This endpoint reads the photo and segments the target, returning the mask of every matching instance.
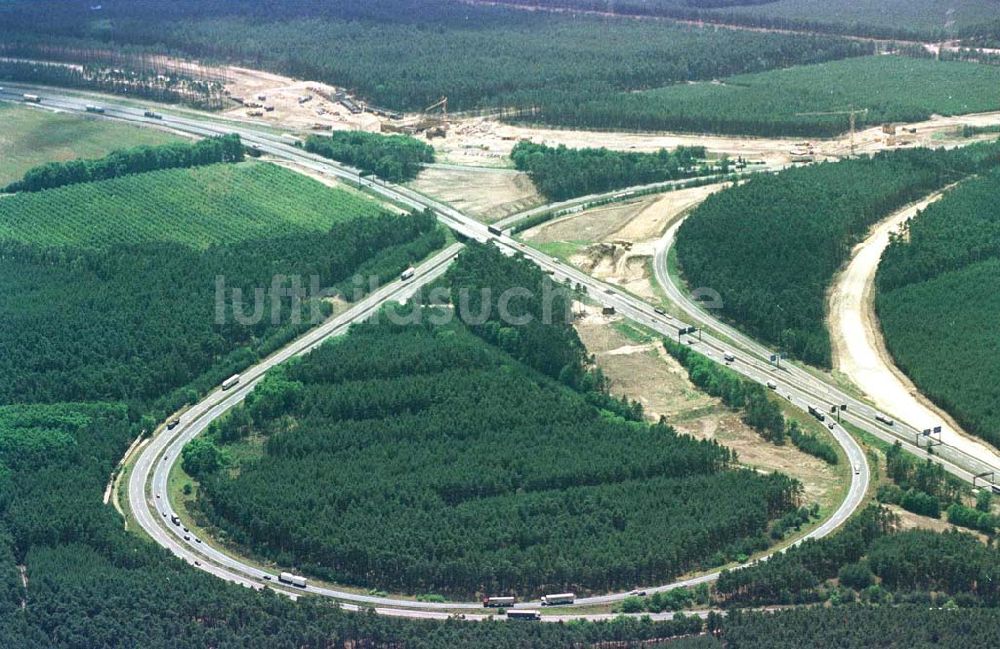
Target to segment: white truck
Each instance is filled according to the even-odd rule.
[[[484,607],[509,607],[516,603],[516,598],[511,596],[502,596],[498,597],[485,597],[482,601]]]
[[[520,609],[516,610],[509,610],[506,615],[509,620],[522,620],[537,621],[541,619],[539,612],[534,610],[529,610]]]
[[[41,101],[40,96],[33,94],[23,94],[23,101],[31,103],[40,103]]]
[[[566,605],[575,603],[575,593],[559,593],[557,594],[552,594],[541,597],[541,602],[543,606]]]
[[[414,277],[415,273],[415,269],[411,266],[405,270],[401,273],[400,278],[403,282],[404,281],[408,280]]]
[[[222,390],[228,390],[235,386],[239,383],[240,379],[240,374],[236,374],[223,381],[222,385],[221,383]]]
[[[286,572],[281,572],[279,575],[279,581],[288,584],[301,588],[305,588],[307,584],[307,578]]]

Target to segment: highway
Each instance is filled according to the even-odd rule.
[[[925,447],[918,447],[915,442],[925,428],[934,426],[934,422],[920,422],[919,427],[896,419],[891,427],[875,420],[877,414],[890,415],[875,410],[870,405],[847,393],[831,382],[790,362],[785,362],[780,373],[786,384],[793,384],[811,396],[813,405],[829,411],[831,406],[846,404],[849,408],[841,414],[845,420],[889,443],[899,441],[912,453],[923,458],[929,457]],[[654,257],[654,268],[656,280],[665,291],[670,301],[682,309],[686,318],[701,328],[710,330],[735,344],[729,346],[750,354],[758,360],[769,360],[774,352],[712,315],[685,290],[676,284],[668,269],[668,257],[683,219],[671,226],[657,245]],[[934,446],[933,459],[954,475],[970,483],[976,474],[995,470],[1000,472],[1000,466],[994,466],[957,448],[945,444]],[[714,344],[718,345],[718,339],[712,338]]]
[[[718,322],[671,284],[664,268],[670,240],[665,239],[656,257],[657,277],[688,322],[657,312],[646,302],[498,233],[451,207],[403,187],[359,177],[358,170],[306,152],[281,137],[258,131],[244,124],[224,124],[215,119],[197,119],[164,113],[162,120],[145,118],[142,109],[117,105],[102,99],[106,117],[203,136],[238,133],[245,142],[268,154],[358,184],[373,193],[407,207],[433,210],[441,222],[464,236],[480,241],[491,240],[509,252],[519,252],[558,279],[580,286],[592,300],[660,334],[677,339],[678,327],[693,324],[722,332],[735,346],[704,332],[679,337],[719,363],[729,351],[736,356],[731,369],[762,384],[773,383],[782,396],[804,411],[809,404],[826,409],[835,404],[849,403],[844,419],[884,439],[888,433],[873,420],[874,412],[866,405],[848,396],[822,378],[786,363],[780,370],[768,362],[772,351]],[[237,388],[213,392],[181,417],[181,423],[171,431],[160,432],[143,450],[128,480],[129,502],[137,521],[153,539],[187,561],[219,577],[254,588],[266,585],[282,592],[326,595],[348,603],[345,607],[373,607],[385,614],[418,617],[447,617],[450,612],[464,612],[470,620],[481,618],[483,609],[479,602],[429,603],[390,597],[377,597],[311,586],[303,590],[276,584],[276,577],[211,546],[206,540],[184,539],[185,532],[168,521],[172,508],[167,499],[167,477],[184,444],[205,429],[212,420],[242,400],[270,367],[311,349],[330,336],[345,332],[350,323],[370,316],[386,301],[402,299],[443,272],[458,249],[454,246],[421,265],[412,281],[385,286],[341,314],[245,372]],[[804,538],[820,538],[840,526],[863,503],[870,479],[870,469],[863,448],[837,423],[830,431],[848,458],[851,481],[847,496],[834,513]],[[16,93],[30,92],[41,95],[45,106],[67,111],[84,112],[85,99],[60,94],[54,89],[17,85]],[[719,577],[716,571],[690,579],[667,584],[635,587],[650,593],[711,581]],[[577,599],[575,606],[604,605],[622,600],[629,594],[624,592]],[[601,615],[543,616],[547,620],[605,617]],[[538,608],[540,601],[518,603],[517,608]],[[961,476],[960,466],[948,469]]]

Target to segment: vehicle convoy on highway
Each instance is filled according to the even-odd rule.
[[[954,420],[927,421],[867,388],[862,379],[804,354],[831,341],[800,339],[791,321],[819,317],[789,297],[809,285],[798,272],[771,296],[751,260],[715,243],[726,238],[772,242],[748,226],[778,191],[722,212],[736,219],[706,233],[705,267],[735,263],[742,305],[773,306],[788,317],[772,333],[731,315],[739,301],[709,278],[724,308],[704,298],[684,238],[703,211],[749,188],[774,188],[802,173],[874,162],[860,189],[819,203],[859,205],[866,189],[893,185],[873,164],[901,149],[919,159],[912,174],[955,183],[992,172],[1000,117],[995,66],[1000,28],[968,16],[991,8],[915,9],[927,26],[833,21],[841,7],[809,6],[810,21],[795,17],[798,0],[728,2],[726,8],[559,2],[461,2],[461,13],[406,0],[344,8],[212,6],[180,0],[173,18],[138,29],[140,10],[122,3],[53,5],[51,43],[19,40],[0,57],[0,118],[23,138],[0,137],[5,181],[0,190],[0,277],[15,290],[3,320],[26,334],[0,366],[23,381],[0,385],[0,561],[8,607],[0,607],[0,645],[23,646],[144,646],[115,616],[118,610],[157,647],[172,633],[178,647],[282,644],[299,647],[472,647],[590,647],[869,646],[872,628],[886,632],[884,646],[947,646],[1000,625],[996,536],[1000,528],[1000,458],[954,442]],[[399,326],[395,314],[468,316],[447,298],[500,279],[558,289],[568,320],[517,327],[501,318]],[[271,326],[238,327],[242,294],[287,280],[291,271],[322,277],[322,299],[271,301]],[[986,151],[962,175],[921,148],[941,144],[944,152]],[[32,31],[19,0],[0,10],[4,31]],[[536,46],[539,24],[565,59],[555,66]],[[806,261],[828,260],[850,249],[833,236]],[[419,70],[412,35],[444,58]],[[215,278],[215,321],[196,312]],[[942,268],[955,261],[944,239],[928,248]],[[75,320],[34,307],[83,303]],[[113,327],[90,324],[111,305],[123,305]],[[347,299],[350,282],[366,274],[381,281]],[[968,209],[970,223],[992,219],[988,200]],[[112,249],[95,213],[120,226]],[[934,78],[917,97],[904,74]],[[234,296],[231,312],[219,303],[222,274]],[[684,396],[686,411],[657,400],[666,391]],[[792,622],[770,637],[760,625],[779,617]],[[622,69],[617,50],[647,63]],[[775,245],[773,261],[792,267],[787,250]],[[803,183],[789,201],[823,191]],[[148,215],[145,197],[163,203],[162,214]],[[317,311],[309,325],[294,319],[307,306]],[[982,257],[998,255],[983,235]],[[668,373],[677,383],[647,388]]]

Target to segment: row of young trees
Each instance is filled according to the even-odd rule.
[[[244,148],[237,133],[209,138],[193,143],[178,142],[155,146],[141,146],[113,151],[105,157],[97,159],[77,159],[65,162],[50,162],[28,170],[22,179],[9,184],[3,191],[8,192],[34,192],[69,185],[103,180],[164,169],[196,167],[219,163],[233,163],[244,161]]]
[[[149,72],[88,65],[81,66],[37,61],[3,60],[0,64],[0,81],[39,84],[126,95],[163,103],[186,103],[199,108],[214,109],[220,108],[225,100],[221,84],[193,79],[187,79],[179,83],[177,78],[173,83],[164,81],[168,78]],[[6,37],[11,32],[3,32]]]
[[[339,131],[328,135],[310,135],[306,140],[304,147],[307,151],[357,167],[366,173],[371,173],[392,182],[403,182],[415,178],[424,164],[434,162],[434,148],[412,137],[404,135],[385,135],[356,131]]]
[[[757,176],[740,185],[709,197],[680,227],[676,246],[678,261],[690,286],[714,288],[722,298],[722,314],[756,335],[807,362],[829,366],[831,352],[829,334],[825,324],[825,292],[835,273],[849,256],[852,246],[863,237],[872,224],[889,215],[893,210],[964,177],[995,165],[1000,159],[1000,145],[991,143],[952,150],[906,150],[788,170],[774,176]]]
[[[539,191],[552,201],[559,201],[579,196],[609,191],[620,188],[668,180],[701,176],[713,173],[726,173],[729,169],[726,161],[717,169],[704,162],[705,147],[679,147],[672,151],[662,149],[654,154],[612,151],[605,148],[570,149],[562,145],[552,147],[527,141],[520,141],[514,147],[511,156],[516,168],[527,172]]]
[[[803,430],[797,421],[786,421],[781,409],[762,385],[746,379],[686,346],[664,338],[663,343],[668,353],[676,359],[687,369],[689,378],[693,383],[710,395],[721,398],[724,404],[730,408],[742,411],[744,422],[756,430],[767,440],[777,445],[783,445],[787,437],[800,450],[833,465],[840,461],[835,447],[826,439],[822,439],[813,432]]]
[[[963,183],[907,223],[886,249],[878,272],[876,307],[889,350],[898,364],[928,396],[954,416],[964,428],[994,444],[1000,444],[1000,415],[995,407],[1000,395],[1000,361],[995,353],[995,323],[1000,315],[1000,300],[990,288],[1000,281],[1000,213],[998,206],[1000,174],[995,171]]]

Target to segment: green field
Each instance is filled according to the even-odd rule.
[[[584,125],[590,123],[611,126],[635,123],[641,127],[696,132],[715,132],[760,135],[829,136],[848,130],[848,115],[831,116],[797,115],[803,113],[866,109],[870,112],[857,117],[860,126],[892,122],[909,122],[927,119],[933,114],[953,115],[1000,109],[1000,67],[960,62],[944,62],[895,56],[864,57],[731,77],[715,82],[674,85],[615,98],[598,98],[591,102],[557,107],[542,115],[551,122]]]
[[[141,145],[154,145],[177,141],[179,137],[154,129],[136,127],[101,119],[53,113],[0,101],[0,122],[4,126],[0,130],[0,187],[19,179],[28,169],[47,162],[62,161],[79,158],[100,158],[115,149]]]
[[[198,248],[278,235],[328,231],[340,219],[361,215],[374,215],[381,210],[378,204],[342,189],[332,189],[300,174],[269,163],[250,162],[238,164],[220,164],[187,169],[165,170],[11,196],[0,201],[0,238],[47,246],[104,246],[112,243],[135,244],[153,241],[171,241]]]

